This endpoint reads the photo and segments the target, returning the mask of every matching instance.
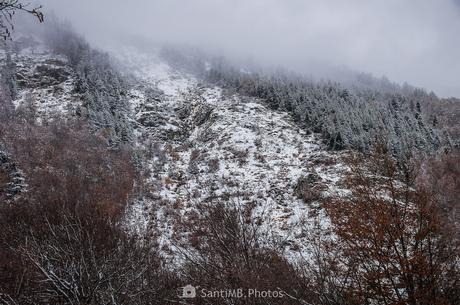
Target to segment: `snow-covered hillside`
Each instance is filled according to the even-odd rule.
[[[297,49],[278,42],[274,48],[262,48],[264,35],[256,21],[245,25],[240,15],[227,12],[218,4],[205,10],[207,16],[194,25],[189,8],[182,5],[156,5],[164,13],[180,11],[175,18],[149,26],[152,15],[137,26],[132,24],[143,16],[133,9],[122,11],[116,0],[107,5],[73,6],[68,13],[60,11],[54,16],[42,7],[13,0],[0,4],[0,66],[0,305],[77,304],[146,305],[186,304],[259,305],[319,305],[460,304],[460,126],[456,117],[460,112],[460,100],[439,98],[434,92],[405,83],[398,84],[384,77],[353,70],[373,66],[348,63],[348,69],[337,68],[337,60],[312,60],[315,52],[328,52],[325,44],[311,43],[311,51],[294,57],[303,40],[295,38]],[[293,36],[300,24],[278,23],[264,34]],[[120,25],[94,28],[88,21],[99,13]],[[208,19],[216,19],[205,40],[197,36]],[[281,8],[267,4],[263,9],[279,21]],[[330,28],[327,23],[341,24],[333,15],[315,28]],[[226,35],[226,21],[231,20],[235,35]],[[409,43],[403,48],[407,54],[414,53]],[[246,14],[252,8],[237,4]],[[75,22],[60,21],[64,15]],[[353,42],[363,39],[352,33]],[[359,13],[358,6],[346,13]],[[383,25],[381,33],[392,34]],[[196,34],[187,35],[187,26]],[[138,8],[149,9],[145,2]]]
[[[52,51],[41,42],[35,38],[29,37],[20,37],[16,43],[20,47],[11,53],[11,61],[15,67],[16,72],[15,76],[18,87],[16,89],[15,98],[13,102],[16,107],[26,107],[35,112],[38,121],[49,120],[56,116],[61,118],[74,115],[81,104],[81,97],[74,92],[75,79],[74,72],[69,65],[67,58],[52,53]],[[0,58],[3,62],[8,58],[6,54],[3,50],[0,54]]]
[[[319,139],[313,134],[309,135],[292,121],[288,114],[270,110],[261,101],[228,93],[224,89],[203,84],[192,76],[176,71],[163,62],[156,55],[141,54],[133,49],[119,54],[119,59],[140,81],[141,85],[131,91],[132,108],[136,119],[138,144],[149,151],[148,166],[150,170],[147,188],[150,194],[131,205],[130,224],[140,230],[160,230],[166,249],[170,246],[169,239],[180,230],[180,224],[197,216],[194,207],[204,202],[222,201],[240,205],[275,239],[283,242],[288,249],[299,251],[297,242],[304,234],[305,224],[312,222],[311,216],[316,215],[315,201],[320,194],[338,191],[337,184],[344,169],[338,160],[338,156],[326,152]]]
[[[186,240],[187,232],[183,225],[199,217],[196,207],[203,203],[226,202],[237,205],[272,239],[283,245],[290,254],[301,252],[305,230],[315,224],[328,222],[321,209],[318,200],[321,196],[340,191],[340,178],[346,168],[341,162],[341,156],[335,153],[327,152],[317,135],[307,133],[293,121],[289,114],[269,109],[262,101],[232,93],[227,90],[201,82],[193,76],[173,68],[163,61],[156,52],[144,53],[135,49],[127,49],[114,55],[122,67],[133,80],[134,87],[129,91],[129,115],[135,136],[133,144],[141,156],[139,166],[143,173],[142,190],[129,206],[126,222],[129,227],[140,233],[155,232],[160,234],[161,248],[167,252],[174,250],[171,240]],[[37,121],[42,122],[57,116],[61,118],[70,118],[82,110],[82,97],[74,91],[76,81],[73,71],[65,58],[55,55],[41,43],[36,42],[31,46],[18,50],[13,58],[17,66],[19,89],[14,103],[16,107],[33,107]]]

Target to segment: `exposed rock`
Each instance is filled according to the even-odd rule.
[[[138,118],[138,122],[144,126],[147,127],[157,127],[162,126],[166,124],[166,119],[157,113],[155,112],[147,112],[143,114]]]
[[[193,110],[191,114],[191,120],[194,126],[199,126],[203,124],[209,119],[214,108],[207,104],[198,104]]]
[[[69,76],[69,72],[67,72],[64,68],[48,65],[38,65],[35,69],[34,77],[38,80],[39,78],[40,82],[39,83],[41,87],[46,86],[56,85],[61,83],[67,80]]]

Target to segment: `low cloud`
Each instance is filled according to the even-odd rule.
[[[460,96],[460,5],[458,0],[318,0],[314,1],[298,0],[136,0],[130,1],[108,0],[48,0],[43,2],[46,11],[54,10],[57,15],[69,20],[93,43],[103,47],[109,42],[132,36],[151,40],[190,44],[227,54],[253,58],[258,61],[275,65],[281,65],[307,73],[318,73],[318,67],[344,67],[380,76],[384,75],[393,81],[410,83],[431,90],[442,96]]]

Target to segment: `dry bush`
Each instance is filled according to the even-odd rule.
[[[162,268],[160,259],[150,244],[140,243],[134,238],[130,237],[115,224],[95,205],[89,205],[71,210],[64,205],[56,207],[54,203],[31,204],[24,202],[19,206],[3,207],[1,211],[0,226],[3,233],[0,239],[2,247],[0,254],[0,304],[141,304],[165,304],[163,299],[171,297],[171,293],[177,285],[174,277]]]
[[[192,150],[190,158],[191,163],[193,161],[199,161],[199,159],[201,155],[201,151],[199,149],[195,149],[193,150]]]
[[[213,158],[215,159],[211,159],[208,161],[208,165],[210,172],[214,173],[218,171],[220,167],[220,162],[218,158]]]
[[[302,284],[305,289],[313,292],[309,299],[309,304],[345,305],[353,304],[344,294],[348,278],[341,267],[342,256],[340,252],[341,250],[331,238],[329,230],[321,226],[318,226],[313,229],[308,228],[304,236],[308,250],[308,256],[303,259],[301,259],[297,267],[297,271],[299,275],[303,280]]]
[[[240,167],[244,165],[248,162],[249,152],[248,150],[240,150],[235,148],[231,148],[230,150],[233,155],[235,160],[237,160]]]
[[[322,197],[322,187],[320,183],[319,183],[321,179],[316,173],[312,173],[307,176],[303,176],[299,178],[294,188],[295,193],[298,198],[303,200],[307,204],[320,200]]]

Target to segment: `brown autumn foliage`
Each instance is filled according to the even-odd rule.
[[[351,160],[351,172],[346,184],[351,191],[349,198],[331,200],[327,205],[327,211],[331,218],[333,231],[337,238],[330,242],[330,246],[339,250],[334,264],[328,266],[334,269],[336,276],[342,279],[339,286],[345,301],[350,304],[404,304],[417,305],[422,304],[439,305],[459,303],[459,247],[444,233],[449,221],[442,217],[441,206],[435,193],[422,185],[415,185],[415,171],[408,165],[404,171],[400,170],[383,145],[378,145],[369,159],[364,163],[356,157]]]
[[[125,206],[133,187],[135,173],[129,149],[122,149],[115,151],[107,150],[107,144],[104,138],[93,135],[82,123],[56,122],[48,126],[41,126],[20,121],[11,121],[5,124],[0,124],[0,135],[3,143],[20,167],[27,178],[27,185],[28,193],[34,195],[27,200],[39,202],[53,202],[60,204],[82,205],[92,203],[101,206],[110,217],[119,218],[122,214]]]
[[[451,238],[456,238],[456,242],[460,242],[460,151],[456,150],[445,155],[433,157],[423,160],[419,166],[417,180],[417,184],[431,191],[436,197],[441,209],[442,217],[447,220],[447,223],[452,226]]]
[[[185,301],[189,304],[342,304],[417,304],[450,305],[459,303],[459,249],[454,237],[458,235],[459,156],[454,154],[423,162],[418,172],[408,165],[403,172],[387,153],[384,146],[379,146],[366,162],[355,158],[350,161],[352,171],[346,183],[351,192],[349,198],[335,199],[325,204],[336,239],[313,240],[308,268],[295,268],[250,219],[244,209],[217,204],[200,206],[200,216],[187,224],[186,231],[190,232],[191,244],[177,245],[184,263],[180,276],[174,276],[168,268],[163,266],[155,242],[130,236],[118,225],[134,184],[135,174],[129,149],[108,150],[104,137],[92,135],[82,124],[63,122],[38,127],[30,121],[12,121],[0,124],[0,139],[26,176],[27,190],[17,202],[0,206],[0,305],[35,304],[166,304],[178,302],[175,289],[186,284],[194,284],[210,290],[241,288],[283,292],[283,298],[215,299],[199,298]],[[0,185],[8,182],[8,176],[0,171]]]
[[[106,141],[102,137],[94,136],[81,124],[61,122],[56,122],[48,126],[38,126],[22,121],[0,122],[0,133],[2,144],[14,156],[15,161],[24,173],[26,180],[26,190],[13,202],[2,201],[0,207],[0,305],[43,304],[164,304],[177,286],[175,277],[163,268],[154,241],[130,236],[119,224],[132,189],[135,176],[129,149],[108,150]]]

